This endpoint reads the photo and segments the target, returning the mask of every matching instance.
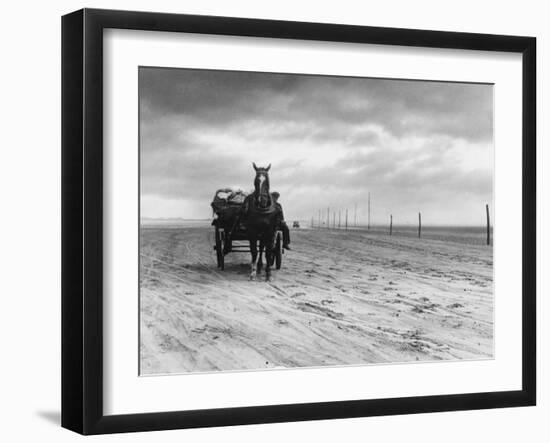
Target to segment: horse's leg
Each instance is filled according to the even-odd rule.
[[[254,280],[256,276],[257,257],[258,255],[257,247],[257,243],[256,239],[250,239],[249,242],[251,254],[252,259],[251,264],[250,280]]]
[[[271,270],[271,259],[273,251],[273,238],[269,238],[273,236],[268,235],[265,242],[265,247],[266,269],[266,281],[272,281]]]
[[[262,256],[264,249],[264,243],[261,239],[259,242],[259,251],[257,263],[257,273],[261,273],[262,268],[263,266]]]

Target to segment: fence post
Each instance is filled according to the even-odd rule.
[[[368,194],[368,214],[367,229],[370,230],[370,191]]]
[[[421,214],[419,211],[418,216],[418,223],[419,221],[418,230],[418,236],[420,239],[421,235]]]
[[[345,229],[348,230],[348,209],[346,209],[345,220]]]
[[[491,243],[491,224],[489,220],[489,205],[485,205],[485,210],[487,213],[487,245],[488,247]]]

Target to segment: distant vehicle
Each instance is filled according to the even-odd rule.
[[[293,224],[293,228],[300,228],[300,226],[299,221],[294,221]]]

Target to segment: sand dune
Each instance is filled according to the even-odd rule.
[[[147,227],[141,231],[140,307],[140,365],[142,374],[359,364],[417,361],[493,358],[493,280],[492,247],[364,232],[299,229],[293,230],[293,250],[284,254],[282,270],[273,272],[274,282],[248,281],[249,254],[228,254],[224,271],[217,270],[213,248],[213,229],[209,226],[193,226],[174,229]]]

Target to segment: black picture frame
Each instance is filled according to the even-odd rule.
[[[62,21],[62,426],[83,434],[95,434],[326,419],[524,406],[535,405],[536,395],[536,38],[526,37],[433,31],[204,16],[84,9],[63,16]],[[103,146],[103,30],[108,28],[292,39],[491,51],[501,51],[522,54],[523,83],[522,112],[523,203],[522,298],[522,389],[517,391],[491,392],[298,404],[290,404],[106,416],[103,412],[103,300],[102,296],[103,240]]]

